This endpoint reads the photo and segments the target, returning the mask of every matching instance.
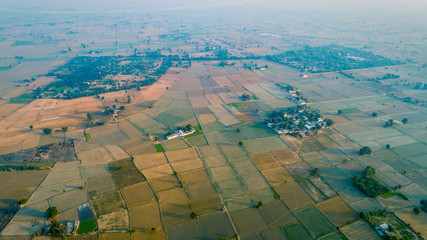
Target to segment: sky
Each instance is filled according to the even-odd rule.
[[[414,12],[427,12],[427,0],[297,0],[213,0],[155,0],[74,0],[12,0],[0,0],[0,9],[12,11],[50,12],[55,11],[59,13],[64,12],[114,12],[131,11],[138,12],[187,9],[190,8],[199,8],[203,9],[217,7],[221,7],[226,8],[232,6],[237,6],[241,5],[257,7],[290,9],[295,10],[341,11],[379,11],[383,12],[388,11],[403,12],[401,11]]]

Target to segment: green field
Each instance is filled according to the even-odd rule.
[[[84,234],[92,232],[95,228],[96,228],[97,224],[95,219],[88,221],[80,223],[80,224],[77,231],[78,234]]]
[[[165,150],[161,144],[156,144],[155,147],[157,152],[165,152]]]

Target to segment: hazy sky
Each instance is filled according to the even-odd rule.
[[[49,11],[124,11],[147,11],[171,9],[194,8],[226,7],[238,5],[242,5],[261,7],[270,7],[288,9],[301,9],[325,11],[394,11],[399,12],[403,11],[427,13],[427,0],[213,0],[154,0],[59,0],[0,0],[0,9],[15,11],[38,11],[42,12]]]

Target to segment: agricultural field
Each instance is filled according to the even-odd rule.
[[[64,225],[80,220],[81,228],[65,239],[223,239],[340,240],[381,239],[373,223],[364,220],[361,213],[388,209],[393,219],[399,219],[413,232],[427,239],[425,205],[423,200],[427,200],[427,147],[426,48],[423,41],[425,21],[415,13],[404,18],[398,12],[392,22],[357,16],[337,9],[341,6],[326,9],[337,19],[320,18],[321,2],[308,7],[301,3],[302,13],[285,3],[248,3],[236,3],[212,3],[216,8],[198,7],[200,3],[152,3],[170,8],[160,11],[152,6],[143,6],[144,14],[138,14],[138,6],[129,11],[119,8],[97,15],[99,6],[90,2],[76,17],[71,14],[57,14],[79,7],[73,6],[58,12],[50,9],[61,7],[57,2],[42,11],[46,14],[28,11],[24,5],[15,11],[5,1],[0,19],[0,207],[0,239],[47,239],[49,234],[53,219]],[[390,190],[377,196],[365,190],[382,185]],[[47,209],[55,207],[58,212],[49,220]],[[361,176],[376,186],[357,184]],[[304,114],[311,109],[321,117]],[[287,15],[280,9],[280,4],[287,5]],[[195,133],[179,131],[194,127]],[[269,116],[279,113],[280,121]],[[256,21],[248,20],[248,16],[257,16]],[[418,24],[408,24],[410,18]]]

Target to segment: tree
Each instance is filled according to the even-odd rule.
[[[88,121],[93,121],[93,114],[91,113],[87,113],[87,118],[90,120]]]
[[[18,205],[23,205],[27,203],[28,201],[28,199],[26,198],[21,199],[18,203]]]
[[[402,123],[405,124],[409,121],[407,120],[409,119],[405,118],[403,120],[402,118]]]
[[[65,140],[65,134],[68,130],[68,126],[65,126],[61,128],[61,129],[64,134],[64,142]]]
[[[360,217],[365,220],[368,220],[369,217],[367,213],[363,212],[360,212]]]
[[[325,121],[327,126],[329,127],[333,125],[334,124],[333,120],[329,119],[326,119]]]
[[[131,96],[129,94],[127,97],[127,103],[131,103]]]
[[[191,218],[195,219],[196,217],[197,219],[198,215],[196,212],[192,212],[190,216],[191,216]]]
[[[44,128],[46,129],[43,129],[43,131],[46,135],[50,135],[52,133],[52,129],[48,128]]]
[[[390,147],[390,144],[386,144],[386,149],[390,149],[391,145]]]
[[[342,110],[338,110],[337,112],[339,116],[340,115],[344,113],[343,112]]]
[[[263,202],[261,201],[260,200],[257,204],[257,208],[261,208],[263,206]]]
[[[374,112],[372,113],[372,117],[377,117],[378,115],[378,113]]]
[[[29,126],[30,130],[33,130],[33,125],[31,125]]]
[[[370,154],[372,153],[372,151],[369,147],[365,146],[363,147],[359,150],[359,154],[361,155]]]
[[[56,221],[58,220],[53,220],[52,224],[49,230],[49,233],[53,236],[63,236],[65,233],[65,229],[59,225],[60,224]]]
[[[59,213],[58,209],[55,207],[50,207],[46,210],[46,214],[49,221],[50,220],[56,217]]]
[[[390,119],[385,123],[384,127],[392,127],[394,123],[394,120],[392,119]]]
[[[87,142],[89,142],[91,138],[91,134],[89,133],[85,133],[85,137]]]
[[[243,140],[242,142],[241,140],[239,143],[239,146],[243,146],[244,144]]]
[[[375,175],[376,173],[376,172],[375,168],[371,167],[372,166],[367,166],[362,172],[363,177],[371,177]]]
[[[421,213],[421,209],[419,207],[415,207],[413,210],[416,215],[420,214]]]
[[[125,111],[125,106],[120,106],[119,110],[123,111],[124,109]]]

